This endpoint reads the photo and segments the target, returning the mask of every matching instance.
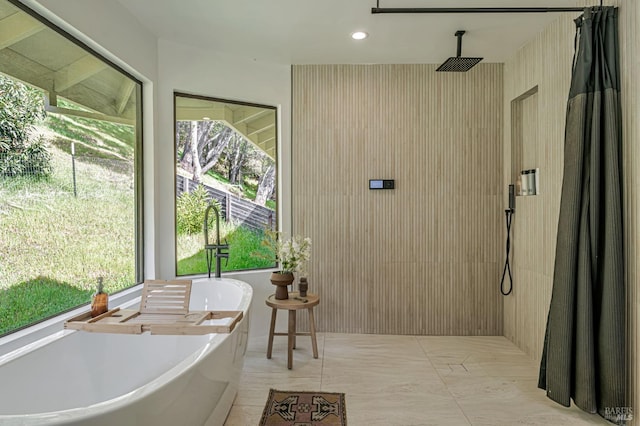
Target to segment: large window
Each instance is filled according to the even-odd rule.
[[[191,95],[175,93],[176,211],[176,233],[177,275],[189,275],[207,273],[209,268],[205,247],[205,227],[210,244],[228,244],[229,258],[222,261],[221,271],[233,271],[271,267],[275,266],[275,256],[262,243],[265,238],[265,231],[277,229],[276,216],[276,148],[277,144],[276,111],[274,107],[236,102]],[[209,209],[210,214],[205,224],[205,212],[211,204],[219,213],[218,225],[213,209]],[[211,262],[212,275],[216,264]]]
[[[125,72],[33,14],[18,2],[0,0],[0,96],[0,336],[89,302],[95,290],[98,278],[102,277],[107,293],[114,293],[142,281],[141,170],[141,84]]]

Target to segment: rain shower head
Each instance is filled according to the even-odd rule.
[[[457,56],[448,58],[445,62],[438,67],[436,71],[443,72],[467,72],[484,58],[472,57],[461,57],[462,47],[462,37],[466,32],[462,30],[458,30],[455,34],[457,38]]]

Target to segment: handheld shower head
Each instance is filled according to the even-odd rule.
[[[463,30],[459,30],[454,34],[457,38],[457,56],[448,58],[445,62],[438,67],[436,71],[441,72],[467,72],[484,58],[474,57],[461,57],[462,49],[462,37],[466,32]]]

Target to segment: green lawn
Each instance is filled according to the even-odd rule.
[[[50,114],[41,130],[49,141],[53,173],[46,180],[26,177],[0,178],[0,335],[89,302],[99,276],[104,278],[105,291],[110,294],[135,284],[135,209],[133,177],[134,132],[132,127],[80,118]],[[223,271],[272,267],[275,263],[261,245],[262,234],[246,228],[223,224],[223,232],[230,245],[230,257],[227,265],[223,260]],[[178,236],[178,275],[202,274],[207,272],[203,236]],[[74,198],[71,147],[72,141],[75,145],[75,157],[77,197]],[[263,252],[264,258],[256,257],[257,252]]]
[[[111,293],[135,284],[134,205],[131,177],[119,174],[102,165],[76,161],[77,181],[77,199],[73,193],[70,155],[52,146],[54,174],[49,178],[37,180],[30,178],[0,178],[0,303],[0,334],[7,331],[47,317],[54,313],[89,302],[98,277],[104,277],[105,290]]]
[[[230,255],[228,261],[222,258],[222,272],[251,269],[273,267],[276,262],[269,257],[269,251],[261,245],[263,238],[262,233],[240,226],[234,226],[226,223],[221,225],[221,233],[223,237],[230,245],[229,251]],[[178,236],[178,252],[183,257],[178,261],[177,270],[177,275],[189,275],[207,273],[206,255],[204,248],[204,242],[202,234]],[[212,265],[212,276],[215,269],[215,258]]]
[[[0,291],[0,335],[31,323],[36,319],[41,319],[49,317],[74,307],[85,303],[90,300],[93,290],[83,290],[73,285],[61,282],[45,277],[38,277],[14,285],[9,289]]]

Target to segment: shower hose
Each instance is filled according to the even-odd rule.
[[[507,237],[506,242],[506,259],[501,281],[500,288],[502,295],[507,296],[512,292],[513,286],[513,281],[509,258],[510,254],[510,247],[511,243],[510,238],[510,231],[512,222],[513,214],[514,213],[512,209],[505,210],[506,218]],[[509,278],[509,285],[506,291],[504,287],[506,275],[508,272]]]

